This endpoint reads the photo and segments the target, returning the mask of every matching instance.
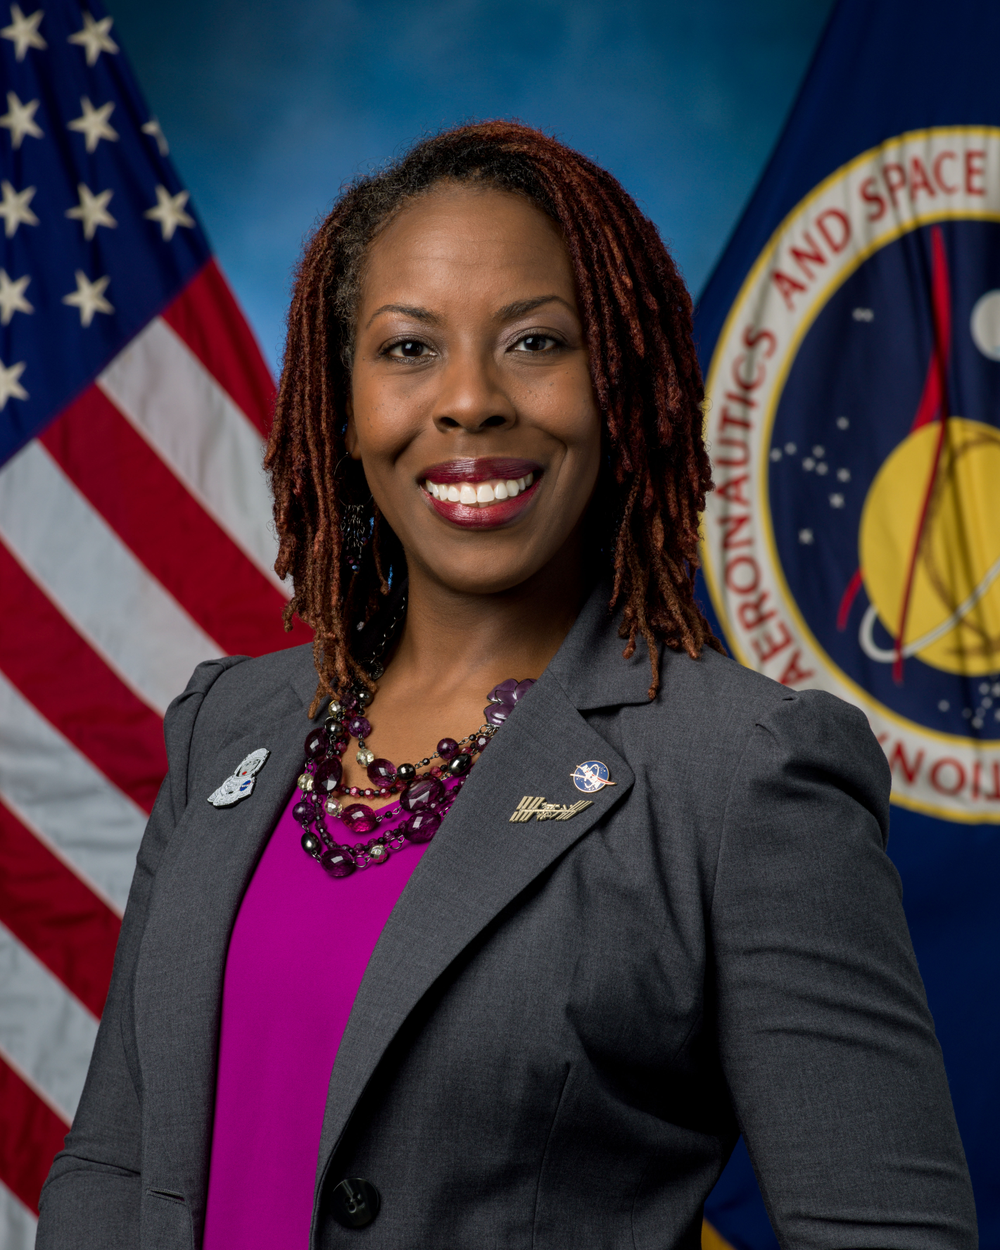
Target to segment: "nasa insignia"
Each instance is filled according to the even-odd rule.
[[[716,345],[707,378],[706,430],[716,484],[704,516],[704,567],[713,602],[737,659],[793,688],[824,688],[863,709],[891,765],[894,803],[950,820],[1000,823],[1000,130],[983,126],[951,126],[908,132],[857,156],[816,186],[781,222],[743,282]]]
[[[572,779],[577,789],[585,793],[594,793],[602,789],[606,786],[616,784],[610,780],[610,774],[606,765],[599,761],[589,761],[577,765],[572,775]]]

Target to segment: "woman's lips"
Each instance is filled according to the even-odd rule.
[[[529,474],[539,475],[543,468],[536,462],[524,459],[507,457],[460,458],[430,466],[421,473],[419,480],[423,483],[427,481],[448,485],[466,482],[471,484],[490,481],[516,480]]]
[[[440,516],[463,527],[481,529],[498,527],[507,524],[521,514],[530,504],[537,493],[541,476],[530,473],[525,478],[505,480],[480,481],[476,487],[468,477],[460,484],[452,482],[446,489],[443,484],[426,478],[421,486],[429,503]],[[474,492],[482,498],[474,502],[468,498]],[[459,498],[442,498],[441,495],[458,493]],[[493,496],[492,500],[485,497],[487,493]]]

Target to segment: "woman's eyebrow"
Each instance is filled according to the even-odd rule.
[[[366,324],[365,329],[369,327],[376,317],[387,312],[395,312],[426,323],[436,324],[440,322],[440,318],[429,310],[421,307],[396,304],[385,304],[376,309]]]
[[[501,308],[494,316],[494,321],[505,321],[515,319],[526,314],[547,303],[555,301],[561,303],[572,312],[577,311],[564,298],[556,294],[550,294],[534,298],[513,302]]]

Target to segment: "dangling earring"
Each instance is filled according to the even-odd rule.
[[[371,532],[371,520],[368,516],[366,505],[355,503],[348,503],[345,508],[341,529],[344,554],[353,573],[357,573],[360,568],[364,547],[368,543]]]

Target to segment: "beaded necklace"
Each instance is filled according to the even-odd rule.
[[[373,699],[371,693],[359,685],[328,705],[324,725],[311,731],[305,741],[306,758],[298,783],[302,795],[291,812],[303,829],[301,841],[304,851],[317,861],[331,877],[342,878],[371,865],[385,862],[408,842],[425,843],[433,837],[461,789],[474,761],[535,681],[508,679],[491,690],[484,713],[486,724],[462,740],[440,739],[434,752],[416,765],[407,763],[397,766],[388,760],[377,758],[365,742],[373,730],[364,712]],[[351,834],[364,835],[405,812],[409,815],[399,828],[378,834],[367,842],[346,845],[336,842],[329,830],[325,817],[339,818]],[[342,787],[342,757],[352,737],[358,740],[357,762],[366,769],[373,787]],[[399,804],[376,811],[364,803],[341,804],[338,793],[356,798],[384,796],[400,792]],[[373,680],[382,675],[380,663],[371,668]],[[446,779],[455,783],[446,790]],[[440,757],[441,765],[431,764]]]

